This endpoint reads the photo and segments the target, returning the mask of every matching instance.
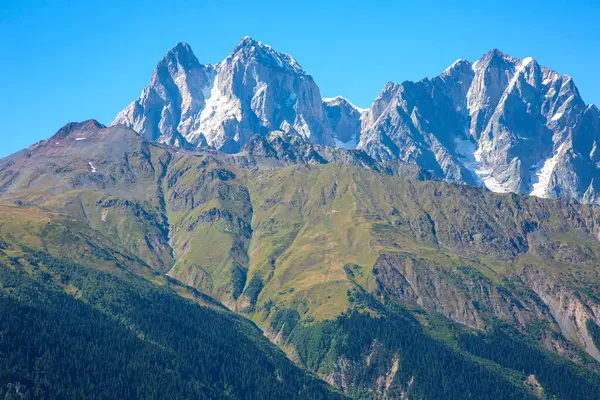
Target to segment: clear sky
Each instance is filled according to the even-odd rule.
[[[474,61],[493,47],[516,57],[533,56],[543,65],[573,77],[586,103],[600,103],[600,0],[454,1],[411,0],[381,1],[302,0],[258,1],[137,1],[1,0],[0,8],[0,158],[49,136],[67,122],[94,118],[107,125],[120,110],[136,98],[147,84],[156,62],[179,41],[188,41],[201,63],[213,63],[223,60],[242,37],[248,35],[292,55],[315,79],[324,98],[342,94],[360,107],[368,107],[387,81],[416,80],[437,75],[459,57]]]

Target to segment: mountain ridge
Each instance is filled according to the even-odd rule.
[[[147,138],[187,148],[209,146],[230,153],[239,152],[254,134],[266,135],[272,131],[280,130],[301,136],[314,144],[363,150],[378,162],[397,158],[431,171],[439,178],[447,181],[486,187],[491,191],[524,193],[549,198],[568,197],[584,203],[597,201],[600,172],[591,150],[600,135],[597,107],[584,103],[572,79],[540,65],[531,56],[520,60],[493,48],[475,62],[458,59],[438,76],[414,82],[388,82],[368,109],[359,109],[344,97],[322,98],[315,82],[293,57],[249,37],[244,37],[221,63],[204,65],[199,63],[185,42],[178,44],[159,62],[150,84],[139,99],[119,114],[114,121],[133,128]],[[174,54],[180,54],[183,60],[173,61]]]
[[[597,260],[600,256],[598,208],[565,200],[549,200],[515,194],[497,194],[475,187],[432,180],[414,165],[396,159],[378,163],[364,152],[317,145],[295,134],[282,131],[253,136],[241,153],[230,154],[207,148],[188,150],[149,140],[124,125],[105,127],[91,120],[62,128],[61,140],[48,139],[0,161],[0,198],[19,212],[1,221],[0,254],[18,262],[23,255],[14,243],[69,259],[82,255],[85,266],[119,274],[113,260],[155,285],[166,284],[188,297],[192,288],[254,322],[295,361],[351,396],[381,398],[409,393],[417,397],[461,397],[468,386],[481,399],[488,393],[513,393],[516,398],[532,398],[525,382],[532,373],[549,394],[564,397],[569,393],[593,395],[600,392],[596,379],[599,342],[593,330],[600,325]],[[45,219],[33,226],[16,215],[31,216],[34,209],[66,216],[48,229]],[[460,371],[481,377],[480,385],[470,386]],[[451,376],[461,387],[446,387],[443,378]],[[537,361],[524,364],[519,354],[532,354]],[[435,374],[422,366],[434,362],[441,367]],[[505,351],[516,346],[521,349],[517,354]],[[417,351],[424,342],[431,351]],[[502,354],[488,348],[499,344]],[[566,375],[574,380],[562,384]]]

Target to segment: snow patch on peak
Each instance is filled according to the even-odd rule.
[[[285,69],[288,68],[301,75],[309,75],[298,63],[293,56],[287,53],[277,51],[269,45],[256,40],[246,35],[235,47],[231,55],[227,57],[227,59],[231,58],[240,57],[239,53],[250,54],[254,54],[258,53],[272,60],[280,67]]]
[[[255,44],[259,45],[261,43],[254,39],[250,36],[244,36],[236,45],[233,51],[234,53],[240,50],[241,48]]]
[[[513,74],[511,79],[502,97],[504,100],[517,84],[519,80],[520,76],[524,75],[527,66],[531,64],[535,60],[531,57],[527,57],[521,60]],[[503,100],[498,104],[503,105]]]
[[[186,139],[193,141],[203,133],[209,145],[213,145],[214,137],[224,122],[234,119],[241,122],[241,106],[237,98],[229,96],[222,91],[219,84],[219,75],[217,75],[210,89],[210,92],[206,93],[208,90],[204,91],[205,99],[205,105],[199,116],[199,124],[200,130],[191,133]]]
[[[527,57],[522,60],[520,67],[523,68],[535,60],[531,57]]]
[[[520,63],[514,73],[511,83],[512,85],[517,80],[519,75],[520,75],[525,71],[526,67],[534,61],[535,60],[531,57],[525,57]]]
[[[511,191],[509,190],[492,175],[493,170],[483,167],[481,164],[481,151],[478,149],[474,154],[474,159],[475,157],[477,167],[474,169],[474,173],[487,189],[495,193],[507,193]]]
[[[492,192],[497,193],[509,193],[509,190],[507,189],[500,183],[491,175],[491,171],[487,170],[477,170],[478,174],[482,179],[486,188]]]
[[[465,139],[457,138],[455,141],[455,151],[458,156],[458,159],[467,170],[471,171],[477,183],[481,186],[485,187],[489,190],[496,193],[507,193],[510,191],[492,175],[492,170],[484,167],[481,158],[481,149],[478,148],[476,143],[470,138]]]
[[[531,193],[529,195],[544,198],[550,197],[548,187],[552,174],[557,163],[561,152],[566,142],[563,142],[552,156],[545,160],[542,166],[535,172],[535,176],[538,181],[533,184]]]
[[[462,63],[468,63],[468,61],[463,59],[460,59],[460,58],[455,61],[448,67],[442,72],[444,73],[448,73],[458,65]],[[472,65],[475,64],[474,62]]]
[[[333,105],[337,105],[343,102],[347,103],[350,106],[356,110],[361,114],[366,112],[370,109],[368,108],[361,108],[357,106],[347,99],[345,97],[338,95],[338,96],[327,98],[322,98],[323,102]]]

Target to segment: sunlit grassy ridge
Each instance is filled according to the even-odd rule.
[[[373,267],[381,254],[398,252],[411,254],[434,267],[446,268],[471,267],[498,284],[502,284],[502,277],[516,273],[515,255],[536,254],[540,262],[532,264],[539,267],[564,264],[560,252],[542,252],[547,247],[563,247],[594,260],[600,246],[581,223],[581,230],[573,229],[569,215],[564,216],[565,204],[514,195],[499,196],[471,188],[430,182],[414,182],[331,164],[323,167],[295,167],[248,178],[253,207],[252,237],[249,249],[249,276],[259,272],[265,282],[257,304],[278,299],[288,302],[307,297],[311,299],[309,306],[314,316],[326,318],[341,312],[348,306],[345,291],[356,283],[372,294],[376,289]],[[364,272],[350,281],[344,269],[344,265],[360,265]],[[322,308],[318,300],[303,291],[328,293]],[[535,229],[540,238],[527,243],[529,231]],[[566,205],[567,211],[573,209],[573,205]],[[336,288],[328,291],[328,285]]]
[[[257,311],[266,303],[301,304],[304,315],[319,319],[335,317],[350,307],[347,292],[357,286],[373,294],[378,290],[373,268],[382,253],[406,252],[439,268],[471,267],[501,286],[503,276],[518,273],[516,261],[526,256],[539,261],[527,264],[539,268],[568,264],[577,271],[593,263],[599,253],[593,233],[596,215],[595,208],[515,195],[497,195],[473,188],[430,181],[418,182],[335,164],[304,166],[260,170],[243,168],[228,160],[209,154],[176,153],[125,135],[135,150],[119,154],[109,145],[94,147],[92,155],[102,154],[103,161],[96,161],[98,172],[92,173],[84,162],[72,162],[67,166],[57,165],[60,159],[53,159],[54,172],[35,177],[27,170],[8,176],[12,184],[5,197],[34,203],[72,216],[114,240],[155,270],[163,272],[216,297],[235,309],[239,298],[240,310]],[[359,265],[362,272],[349,279],[345,265]],[[256,274],[249,296],[244,292]]]
[[[10,260],[18,260],[34,252],[42,252],[58,259],[63,259],[90,268],[121,276],[140,277],[156,285],[168,288],[189,299],[206,306],[222,308],[217,302],[193,289],[173,280],[154,270],[143,261],[108,237],[71,217],[31,206],[22,206],[0,202],[0,261],[10,264]],[[42,262],[40,266],[52,275],[53,271],[46,269]]]

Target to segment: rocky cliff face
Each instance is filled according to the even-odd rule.
[[[336,147],[351,149],[355,149],[358,145],[360,139],[361,119],[367,110],[359,108],[343,97],[338,96],[334,98],[324,99],[324,104],[327,116],[333,130],[334,140]]]
[[[297,135],[279,131],[275,131],[265,136],[256,135],[251,138],[240,155],[249,155],[252,159],[252,164],[267,164],[273,166],[280,166],[300,164],[315,165],[333,163],[362,168],[389,174],[402,173],[404,165],[399,166],[397,171],[389,166],[375,161],[362,150],[353,150],[328,146],[315,145]]]
[[[416,82],[390,83],[384,88],[363,120],[360,147],[377,159],[398,158],[415,163],[434,172],[446,181],[484,186],[492,191],[524,193],[546,198],[568,197],[584,202],[593,202],[598,169],[593,160],[598,123],[598,110],[594,105],[586,106],[571,77],[559,74],[540,65],[532,58],[516,59],[493,49],[473,64],[459,59],[437,77]]]
[[[600,314],[600,304],[582,295],[560,282],[557,282],[556,278],[542,271],[525,269],[524,274],[525,281],[547,306],[556,322],[559,326],[563,335],[573,343],[582,348],[596,360],[600,361],[600,350],[594,341],[591,333],[588,328],[588,320],[598,325]]]
[[[200,65],[188,44],[180,43],[174,48],[158,63],[149,85],[142,93],[141,97],[118,115],[114,122],[131,127],[147,138],[181,146],[189,143],[195,146],[207,145],[231,153],[237,152],[255,134],[264,134],[276,130],[294,133],[315,143],[333,145],[332,131],[323,106],[319,90],[313,79],[290,55],[278,52],[269,46],[247,37],[240,41],[226,59],[215,65]]]
[[[406,254],[385,255],[380,256],[376,264],[378,284],[382,291],[394,301],[411,303],[422,307],[430,311],[438,312],[458,322],[477,329],[483,329],[493,324],[493,318],[504,320],[513,325],[523,328],[534,321],[544,319],[551,321],[552,319],[546,308],[537,304],[537,299],[519,280],[512,283],[520,288],[515,288],[521,295],[517,297],[510,295],[494,282],[475,270],[465,267],[454,270],[448,270]]]
[[[465,81],[469,81],[471,73],[468,67],[463,63],[459,63],[439,77],[414,83],[406,82],[402,84],[388,83],[377,98],[363,120],[359,147],[378,160],[398,159],[414,163],[434,172],[438,177],[454,182],[476,184],[475,177],[460,161],[458,152],[455,145],[456,137],[467,141],[469,137],[464,128],[468,118],[460,110],[464,110],[465,106],[459,97],[467,92]]]
[[[199,122],[199,116],[211,96],[211,92],[216,76],[216,67],[211,65],[201,65],[187,43],[183,42],[178,44],[161,59],[153,72],[149,86],[144,89],[139,99],[130,104],[127,108],[118,114],[114,122],[128,126],[142,134],[145,138],[186,148],[190,143],[187,138],[192,139],[189,134]],[[195,145],[204,144],[198,134],[194,139]]]
[[[119,114],[114,122],[133,128],[147,138],[182,147],[211,147],[230,153],[239,152],[255,133],[264,136],[277,130],[299,136],[315,144],[363,150],[377,162],[397,159],[414,164],[449,182],[481,186],[498,193],[513,192],[548,198],[565,197],[588,203],[597,203],[600,171],[597,165],[597,138],[600,133],[600,113],[597,107],[585,104],[571,78],[539,65],[533,58],[517,59],[494,49],[475,62],[458,60],[436,77],[415,82],[388,83],[368,110],[359,109],[343,97],[322,99],[318,87],[310,75],[290,55],[278,52],[267,45],[247,37],[241,40],[226,59],[215,65],[201,65],[187,44],[179,43],[158,63],[149,85],[137,100]]]

